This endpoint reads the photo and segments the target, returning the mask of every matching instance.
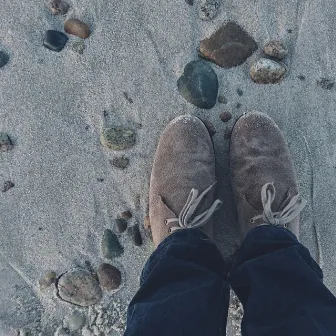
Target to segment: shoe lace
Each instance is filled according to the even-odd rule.
[[[300,194],[295,195],[281,212],[274,212],[270,209],[275,198],[276,192],[275,188],[274,183],[267,183],[262,186],[261,192],[261,198],[263,209],[263,214],[253,217],[251,220],[252,224],[256,219],[262,219],[264,222],[264,224],[272,224],[283,227],[287,228],[289,223],[300,214],[300,213],[306,205],[307,201],[301,198]]]
[[[216,183],[213,183],[199,195],[199,191],[196,189],[192,189],[182,210],[180,214],[177,218],[166,219],[165,224],[168,225],[172,223],[176,223],[177,225],[170,228],[170,232],[172,233],[178,230],[185,229],[192,229],[200,227],[206,224],[213,214],[219,209],[222,204],[221,200],[216,200],[209,209],[203,212],[203,213],[192,218],[197,208],[203,199],[210,191],[214,187]]]

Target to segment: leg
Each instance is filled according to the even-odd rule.
[[[336,299],[324,285],[322,281],[322,271],[310,255],[309,251],[299,243],[296,237],[289,230],[274,226],[259,226],[248,233],[237,255],[236,269],[229,275],[229,282],[244,306],[244,316],[242,326],[242,336],[312,336],[323,335],[328,336],[336,335]]]
[[[199,230],[182,230],[173,234],[164,240],[150,258],[144,268],[141,278],[141,287],[130,304],[128,314],[126,336],[141,335],[152,336],[191,335],[195,336],[202,335],[220,336],[225,335],[227,313],[229,301],[229,287],[224,280],[226,268],[218,250],[208,237]]]

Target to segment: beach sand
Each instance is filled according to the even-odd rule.
[[[322,77],[335,79],[336,36],[334,32],[336,3],[332,0],[289,1],[263,0],[221,0],[218,16],[211,21],[200,21],[197,3],[191,6],[182,0],[133,1],[69,0],[70,10],[65,16],[53,16],[43,0],[3,0],[0,11],[0,49],[10,54],[10,62],[0,70],[0,130],[9,134],[14,144],[14,149],[0,154],[0,183],[11,180],[16,186],[0,195],[0,335],[55,335],[64,318],[77,308],[86,316],[85,327],[72,335],[116,335],[99,324],[90,322],[100,309],[112,309],[123,324],[121,310],[125,309],[138,287],[140,272],[153,247],[143,228],[143,218],[147,215],[149,179],[153,157],[160,133],[168,122],[178,115],[191,114],[213,122],[217,132],[213,139],[217,155],[218,193],[225,205],[216,217],[215,233],[218,245],[226,258],[230,257],[237,246],[235,211],[230,188],[228,158],[229,140],[223,137],[226,126],[218,116],[224,111],[230,111],[234,118],[227,124],[232,127],[235,120],[245,112],[256,110],[269,114],[279,125],[287,137],[295,162],[303,196],[309,201],[302,215],[301,240],[309,249],[324,271],[325,284],[336,295],[335,267],[336,213],[336,99],[335,90],[325,90],[315,83]],[[260,55],[260,49],[242,65],[226,70],[211,63],[219,78],[219,92],[227,98],[228,104],[217,103],[211,110],[200,109],[190,104],[179,95],[176,83],[187,63],[196,59],[199,42],[229,20],[237,22],[254,38],[260,48],[270,39],[279,39],[288,45],[289,53],[286,62],[290,70],[286,78],[277,85],[257,85],[249,77],[250,64]],[[123,271],[123,286],[116,294],[105,294],[100,308],[84,308],[76,307],[57,298],[54,285],[41,292],[38,281],[49,270],[55,271],[59,275],[75,267],[83,267],[88,260],[95,270],[105,259],[101,256],[100,243],[104,229],[111,227],[119,212],[130,209],[133,215],[129,225],[139,224],[144,240],[142,247],[136,247],[124,233],[120,239],[125,253],[113,263]],[[44,48],[42,43],[46,29],[62,30],[66,18],[77,18],[89,24],[92,34],[86,41],[83,55],[73,52],[71,45],[80,39],[70,35],[66,46],[59,54]],[[104,123],[134,128],[137,132],[136,146],[120,153],[130,159],[130,166],[124,170],[113,167],[109,161],[121,154],[102,147],[99,138],[100,130]],[[237,314],[229,314],[228,335],[237,335]],[[242,97],[237,94],[238,88],[243,91]],[[304,75],[306,80],[299,80],[298,75]],[[115,308],[115,302],[120,302],[120,308]]]

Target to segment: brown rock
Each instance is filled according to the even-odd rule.
[[[99,272],[97,272],[100,285],[104,290],[111,291],[116,289],[120,287],[121,281],[121,272],[115,267],[109,264],[104,263],[99,266],[98,271]]]
[[[209,38],[201,41],[199,49],[200,56],[207,59],[224,68],[231,68],[243,64],[258,48],[256,43],[250,35],[234,22],[229,22],[220,28]]]
[[[39,285],[41,290],[43,290],[47,288],[52,284],[56,282],[56,273],[54,272],[47,272],[39,281]]]
[[[230,119],[231,121],[232,115],[230,112],[226,111],[220,114],[220,119],[224,122],[228,122]]]
[[[65,14],[68,12],[69,8],[70,7],[68,3],[62,0],[51,0],[49,4],[49,8],[53,15]]]
[[[77,19],[70,19],[66,21],[64,25],[64,29],[66,33],[74,35],[84,39],[88,38],[90,35],[90,30],[88,26],[83,22]]]
[[[264,47],[264,53],[267,55],[281,60],[282,59],[288,55],[288,50],[284,43],[283,43],[279,41],[269,41]]]

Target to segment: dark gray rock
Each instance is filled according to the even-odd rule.
[[[68,3],[63,0],[51,0],[49,4],[49,8],[51,12],[53,15],[57,15],[61,14],[62,15],[67,13],[70,7]]]
[[[10,138],[7,133],[1,132],[0,133],[0,152],[4,152],[9,150],[13,148],[13,144]]]
[[[141,246],[143,242],[140,232],[138,224],[134,226],[129,228],[128,231],[129,236],[134,244],[134,245],[139,246]]]
[[[9,181],[5,181],[1,191],[4,192],[6,192],[15,186],[15,184],[13,182]]]
[[[65,46],[68,40],[68,37],[63,33],[58,31],[52,30],[48,30],[45,35],[44,42],[43,40],[43,45],[48,49],[53,51],[60,52]]]
[[[1,68],[7,64],[9,62],[10,58],[8,54],[2,51],[0,51],[0,68]]]
[[[108,148],[116,151],[120,150],[124,150],[129,148],[135,145],[136,141],[136,135],[135,130],[122,127],[104,127],[101,131],[100,139],[102,144],[103,145]]]
[[[97,279],[95,275],[84,269],[77,268],[63,274],[59,279],[57,283],[58,295],[62,300],[69,302],[73,304],[85,307],[98,303],[102,298],[102,291],[100,287]]]
[[[121,212],[119,215],[119,217],[125,220],[128,220],[132,218],[132,214],[130,210],[128,210]]]
[[[111,160],[110,161],[111,165],[112,165],[117,168],[124,170],[125,169],[129,166],[130,161],[129,158],[125,157],[126,156],[122,156],[120,157],[116,157]]]
[[[317,85],[324,89],[329,90],[330,90],[334,87],[335,83],[335,81],[327,78],[320,78],[320,79],[316,81]]]
[[[117,258],[123,254],[124,250],[119,241],[117,236],[110,230],[105,228],[101,244],[101,248],[104,258],[111,259]]]
[[[177,84],[179,92],[183,98],[184,98],[189,102],[194,105],[201,108],[208,109],[212,108],[216,103],[218,91],[218,80],[217,75],[210,65],[203,61],[194,61],[189,63],[185,66],[183,75],[179,78]]]
[[[99,267],[97,272],[100,285],[104,290],[110,291],[115,290],[119,288],[121,283],[121,272],[115,267],[109,264],[104,263],[99,266]]]
[[[119,234],[120,234],[126,231],[127,227],[127,223],[125,219],[121,218],[119,218],[115,220],[114,229],[115,232]]]
[[[211,61],[224,68],[231,68],[243,64],[258,48],[256,43],[250,35],[238,25],[234,22],[229,22],[220,28],[210,37],[201,41],[199,51],[200,56]]]
[[[239,88],[237,89],[237,93],[240,97],[241,96],[243,95],[243,91]]]

